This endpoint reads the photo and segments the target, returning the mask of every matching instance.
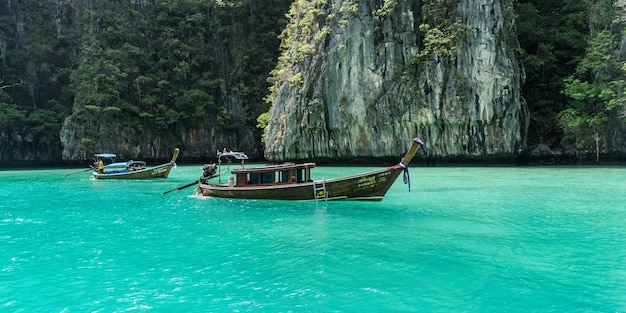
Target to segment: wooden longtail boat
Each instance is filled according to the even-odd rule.
[[[220,183],[216,184],[200,182],[196,190],[196,195],[224,198],[254,199],[291,200],[358,200],[381,201],[386,193],[401,173],[408,175],[408,165],[419,147],[423,147],[423,143],[419,138],[415,138],[411,147],[400,163],[396,165],[378,170],[347,177],[323,180],[312,180],[310,170],[315,167],[315,163],[303,163],[299,164],[289,163],[253,168],[241,168],[230,171],[234,176],[230,176],[226,184]]]
[[[167,178],[172,168],[176,166],[175,162],[179,154],[179,150],[177,147],[170,162],[152,167],[146,167],[146,163],[142,161],[115,162],[116,154],[94,154],[93,177],[96,179],[142,179],[163,178]]]

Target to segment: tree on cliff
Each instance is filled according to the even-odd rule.
[[[587,13],[587,2],[579,0],[529,0],[521,1],[516,7],[516,24],[526,76],[526,80],[523,87],[523,95],[529,107],[530,115],[530,125],[528,131],[528,147],[547,147],[556,151],[560,148],[562,132],[556,119],[558,113],[566,108],[567,96],[562,93],[564,86],[564,78],[574,73],[576,65],[587,47],[588,27],[586,19]]]
[[[610,7],[605,7],[606,2],[598,2],[596,6],[596,27],[607,27],[600,30],[594,30],[590,38],[588,46],[575,72],[564,80],[565,86],[563,93],[570,98],[565,109],[557,113],[557,119],[564,132],[565,147],[571,147],[573,154],[577,155],[582,152],[594,151],[595,161],[599,162],[600,155],[604,150],[607,123],[610,117],[611,111],[615,111],[622,115],[626,106],[625,90],[626,82],[625,63],[617,58],[616,53],[624,26],[616,17]]]

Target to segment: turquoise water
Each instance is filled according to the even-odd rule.
[[[0,312],[114,312],[137,311],[162,312],[626,312],[626,168],[498,168],[411,168],[412,192],[399,179],[382,202],[297,202],[202,199],[191,197],[193,187],[165,194],[161,193],[198,179],[201,166],[177,166],[167,180],[141,181],[93,181],[88,173],[63,176],[79,169],[0,171]],[[372,168],[319,167],[312,173],[319,179],[358,173]]]

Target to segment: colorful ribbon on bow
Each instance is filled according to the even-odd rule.
[[[405,184],[408,184],[408,189],[410,193],[411,190],[410,179],[408,165],[402,161],[401,161],[399,165],[404,169],[404,173],[403,180]]]

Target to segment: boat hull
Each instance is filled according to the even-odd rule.
[[[142,179],[163,178],[167,178],[170,172],[174,165],[174,163],[168,163],[162,165],[135,171],[129,171],[114,173],[100,173],[96,171],[93,172],[93,177],[96,179]]]
[[[232,186],[220,184],[199,184],[196,192],[204,196],[223,198],[278,200],[315,200],[319,201],[334,200],[348,200],[381,201],[388,190],[403,170],[399,165],[384,169],[353,176],[341,178],[280,185],[256,186]]]

